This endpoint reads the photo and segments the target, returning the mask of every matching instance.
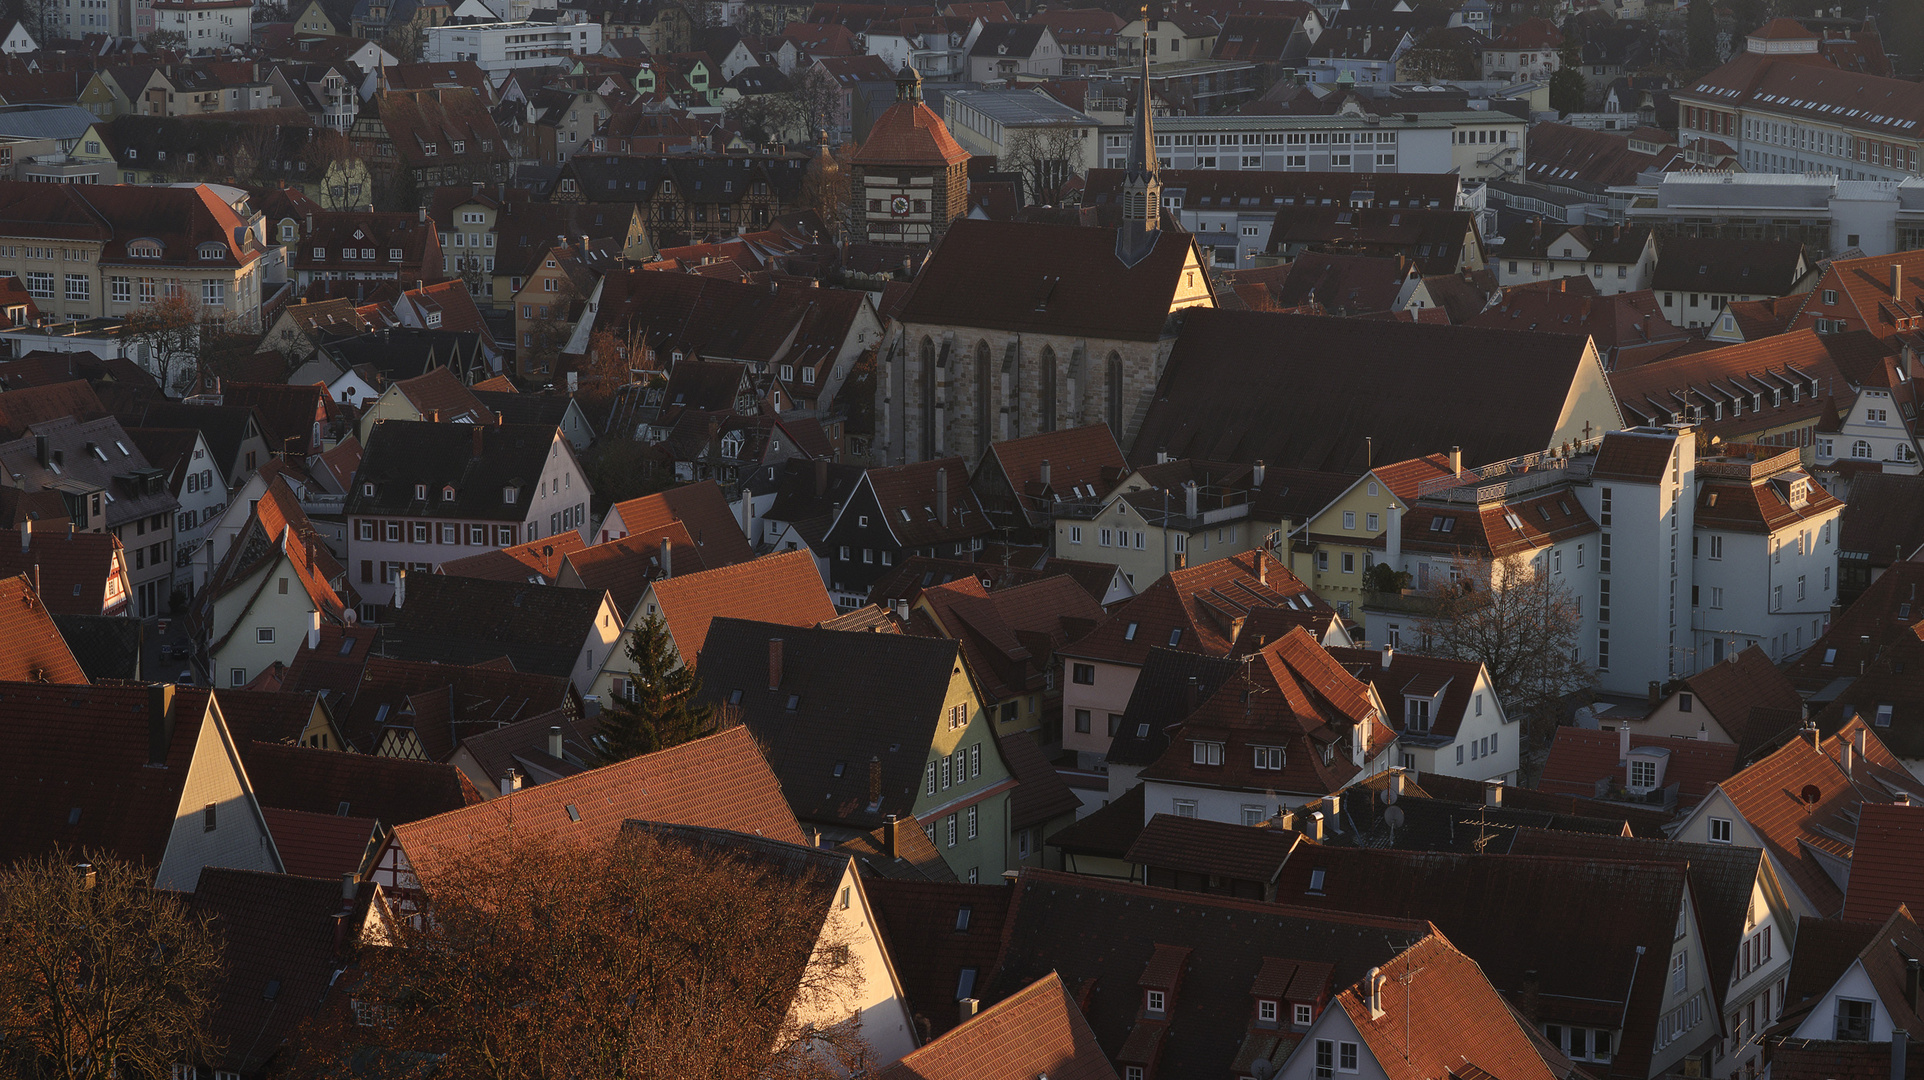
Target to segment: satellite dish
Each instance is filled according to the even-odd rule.
[[[1816,784],[1806,784],[1800,792],[1800,799],[1808,806],[1814,806],[1822,800],[1822,792]]]
[[[1383,821],[1392,829],[1400,828],[1405,822],[1405,812],[1399,807],[1391,806],[1384,812]]]
[[[1273,1062],[1266,1058],[1258,1058],[1250,1064],[1250,1074],[1257,1080],[1270,1080],[1277,1069]]]
[[[1393,806],[1398,801],[1399,797],[1398,792],[1394,786],[1387,786],[1380,793],[1381,801],[1387,806]]]

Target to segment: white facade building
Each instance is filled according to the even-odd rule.
[[[602,27],[595,22],[577,21],[574,13],[564,14],[555,21],[510,21],[475,23],[452,23],[428,28],[423,57],[428,62],[472,61],[497,80],[507,72],[519,69],[548,67],[567,63],[568,56],[600,54],[602,46]]]
[[[154,0],[152,7],[156,31],[171,31],[183,34],[188,52],[223,51],[233,46],[248,44],[251,40],[253,12],[252,0]],[[82,5],[95,2],[107,7],[104,0],[64,0]],[[81,29],[76,25],[76,38]]]
[[[1482,167],[1486,171],[1462,174],[1475,179],[1523,166],[1526,120],[1499,111],[1473,110],[1408,113],[1367,113],[1353,102],[1335,115],[1226,115],[1158,117],[1155,126],[1156,149],[1161,168],[1384,173],[1448,173],[1459,168],[1457,131],[1476,131],[1484,142],[1460,144],[1465,153],[1511,146],[1518,148],[1516,155],[1500,155]],[[1106,167],[1121,168],[1127,153],[1127,133],[1105,131],[1102,162]]]

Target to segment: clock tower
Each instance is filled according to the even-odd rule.
[[[939,241],[951,222],[967,211],[967,152],[951,136],[943,122],[922,100],[919,74],[906,65],[896,78],[898,100],[874,122],[869,138],[851,158],[851,238],[859,242],[926,249]]]

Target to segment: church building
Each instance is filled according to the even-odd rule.
[[[883,375],[877,382],[876,455],[881,462],[905,463],[956,455],[976,460],[992,442],[1103,421],[1126,450],[1140,426],[1174,343],[1184,308],[1216,306],[1207,267],[1195,238],[1163,215],[1150,105],[1146,92],[1137,108],[1122,193],[1123,219],[1119,228],[963,219],[953,222],[924,265],[882,346]]]

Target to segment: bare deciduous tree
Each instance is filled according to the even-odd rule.
[[[204,918],[193,914],[179,896],[154,890],[148,870],[97,852],[85,855],[90,872],[81,872],[66,855],[59,853],[0,869],[0,1033],[0,1060],[13,1076],[66,1080],[116,1080],[120,1077],[167,1077],[173,1064],[205,1061],[210,1049],[207,1022],[221,969],[220,944]]]
[[[375,1024],[317,1023],[305,1034],[294,1075],[329,1075],[344,1055],[376,1048],[397,1059],[422,1053],[439,1055],[437,1075],[508,1080],[577,1076],[715,1080],[773,1076],[827,1080],[858,1067],[865,1050],[854,1023],[854,992],[861,984],[861,963],[848,949],[842,914],[828,899],[834,886],[814,869],[779,868],[769,861],[642,832],[628,832],[606,847],[524,839],[511,848],[473,853],[435,870],[427,884],[430,918],[398,929],[395,944],[362,954],[366,978],[350,990],[361,1018],[379,1018]],[[816,1027],[802,1021],[809,1017],[843,1019]]]
[[[1082,171],[1084,164],[1084,145],[1080,127],[1064,124],[1015,128],[1005,143],[999,164],[1003,170],[1018,173],[1022,178],[1028,201],[1035,205],[1059,205],[1069,179]]]
[[[136,342],[136,358],[142,360],[165,391],[181,394],[189,392],[196,380],[201,336],[201,307],[178,282],[168,282],[162,295],[157,301],[128,315],[123,331]]]
[[[1571,590],[1533,561],[1516,554],[1491,561],[1459,560],[1452,568],[1451,578],[1430,590],[1435,612],[1418,623],[1426,653],[1484,664],[1506,709],[1519,711],[1529,719],[1526,730],[1537,747],[1546,744],[1561,716],[1563,699],[1595,683],[1595,671],[1579,659],[1581,614]]]

